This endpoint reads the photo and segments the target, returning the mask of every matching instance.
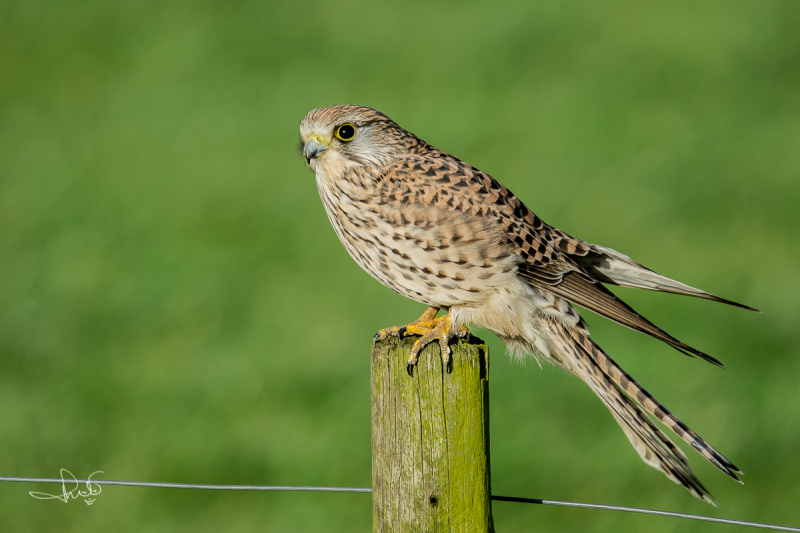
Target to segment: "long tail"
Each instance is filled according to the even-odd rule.
[[[561,361],[557,363],[584,381],[606,405],[625,433],[631,443],[644,462],[661,471],[671,480],[682,485],[697,498],[716,505],[709,493],[692,472],[685,455],[647,415],[648,412],[669,428],[724,473],[741,483],[736,474],[742,472],[665,408],[612,360],[584,332],[584,327],[571,328],[551,319],[541,320],[550,332],[552,341],[559,349]]]

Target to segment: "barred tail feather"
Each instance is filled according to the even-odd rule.
[[[717,505],[707,490],[691,471],[686,456],[648,416],[646,411],[668,426],[712,463],[734,479],[739,480],[733,472],[740,472],[737,468],[670,413],[608,357],[580,328],[570,328],[556,321],[547,320],[547,326],[561,355],[557,363],[584,381],[603,402],[610,411],[637,452],[645,463],[663,472],[669,479],[683,486],[694,496],[713,505]]]
[[[609,377],[613,383],[629,396],[637,401],[645,410],[670,429],[711,463],[737,482],[743,483],[736,474],[744,473],[681,421],[651,395],[606,354],[590,339],[584,337],[590,356],[600,367],[605,375]]]

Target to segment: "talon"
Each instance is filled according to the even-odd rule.
[[[447,339],[441,338],[440,337],[439,341],[443,366],[449,375],[452,369],[450,365],[451,359],[451,350],[447,342]]]
[[[417,320],[402,326],[397,326],[380,330],[377,336],[383,339],[390,335],[396,335],[401,339],[407,335],[419,335],[420,337],[413,345],[406,367],[408,374],[413,378],[413,367],[416,365],[419,353],[431,342],[438,341],[440,346],[442,360],[448,374],[452,372],[451,349],[448,344],[454,336],[461,338],[471,334],[467,326],[461,326],[455,334],[451,334],[451,322],[449,314],[436,318],[439,309],[435,307],[429,307]]]
[[[448,346],[446,352],[442,350],[442,358],[443,366],[449,375],[452,371],[452,359],[450,355],[451,352]]]

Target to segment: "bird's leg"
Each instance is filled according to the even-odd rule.
[[[422,336],[413,345],[407,364],[407,371],[413,378],[413,368],[417,363],[419,352],[432,341],[438,340],[441,350],[442,362],[448,373],[451,373],[449,340],[452,339],[450,313],[436,319],[435,317],[440,308],[430,307],[416,320],[403,326],[396,326],[380,330],[373,339],[373,345],[378,339],[383,340],[388,337],[395,335],[401,338],[407,335],[418,335]],[[463,337],[469,334],[469,329],[462,325],[456,336]]]

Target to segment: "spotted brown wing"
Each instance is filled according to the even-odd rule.
[[[398,205],[426,204],[439,210],[444,216],[475,217],[481,219],[506,241],[504,248],[518,256],[518,275],[532,286],[546,290],[620,324],[663,341],[685,354],[702,358],[718,366],[723,366],[718,360],[681,342],[636,312],[593,277],[566,252],[585,255],[591,250],[591,246],[550,227],[542,221],[506,188],[487,174],[442,152],[439,156],[410,156],[391,168],[380,185],[384,198],[392,198]]]

